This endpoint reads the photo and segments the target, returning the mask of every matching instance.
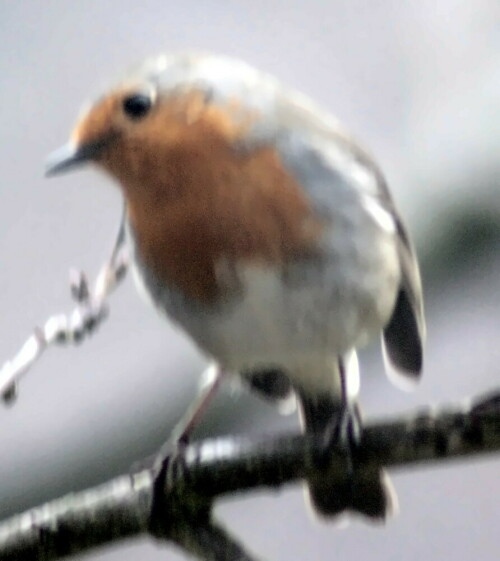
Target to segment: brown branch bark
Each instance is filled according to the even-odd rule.
[[[5,561],[46,561],[58,559],[139,534],[148,533],[159,539],[166,539],[201,559],[223,561],[250,561],[254,558],[224,530],[211,520],[212,501],[220,495],[251,490],[257,487],[277,487],[309,476],[339,478],[346,472],[341,450],[332,449],[332,465],[320,474],[313,457],[324,452],[320,438],[300,435],[281,435],[256,441],[250,438],[230,437],[204,441],[190,445],[176,463],[175,476],[163,480],[154,478],[149,470],[117,478],[99,487],[64,497],[0,523],[0,560]],[[479,399],[466,408],[422,411],[399,419],[369,423],[364,430],[361,444],[355,458],[360,464],[400,467],[426,462],[439,462],[453,458],[500,451],[500,392]]]

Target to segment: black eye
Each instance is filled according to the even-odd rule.
[[[150,110],[152,106],[152,101],[151,97],[145,94],[138,93],[140,94],[133,94],[126,97],[123,101],[123,110],[127,116],[134,120],[138,120],[144,117]]]

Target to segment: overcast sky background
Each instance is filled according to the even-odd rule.
[[[499,147],[500,131],[500,4],[493,0],[364,1],[360,0],[303,1],[145,0],[10,1],[0,1],[0,255],[0,363],[14,353],[35,324],[55,312],[71,310],[66,276],[71,265],[94,274],[105,258],[116,233],[121,198],[107,179],[90,170],[48,181],[43,178],[43,157],[65,141],[81,106],[131,64],[149,54],[189,48],[211,50],[242,57],[309,94],[337,115],[377,156],[418,245],[424,266],[429,331],[424,378],[417,391],[408,395],[391,386],[383,374],[377,344],[362,356],[362,399],[367,416],[378,416],[445,401],[453,402],[499,386],[500,336]],[[59,495],[106,481],[158,447],[192,395],[204,361],[187,339],[143,305],[129,279],[112,300],[112,314],[97,336],[78,349],[52,350],[22,383],[16,407],[0,410],[0,514],[2,518]],[[311,522],[304,508],[300,488],[223,501],[217,511],[258,556],[271,561],[348,559],[426,561],[492,559],[499,557],[500,485],[498,458],[394,473],[402,513],[382,530],[357,523],[344,530]],[[226,388],[220,395],[199,435],[239,432],[262,434],[297,425],[295,417],[281,418],[271,407]],[[82,557],[93,561],[180,560],[183,555],[145,539],[111,547]]]

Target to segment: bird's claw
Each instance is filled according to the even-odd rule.
[[[131,473],[137,473],[138,471],[149,470],[151,471],[155,480],[162,477],[167,485],[174,485],[183,471],[185,466],[184,454],[188,444],[187,439],[170,439],[155,453],[132,464],[131,469]]]
[[[323,461],[327,466],[330,462],[332,449],[339,451],[345,456],[349,472],[353,470],[353,460],[356,450],[360,445],[362,434],[362,424],[360,412],[356,405],[346,404],[337,412],[323,434],[323,451],[322,455]]]

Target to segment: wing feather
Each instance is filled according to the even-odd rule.
[[[421,279],[415,250],[388,188],[383,175],[372,157],[347,133],[343,130],[336,120],[300,95],[288,92],[287,96],[281,96],[276,101],[276,116],[283,127],[274,140],[281,148],[280,152],[286,164],[292,168],[302,182],[308,183],[308,187],[318,201],[327,196],[325,192],[332,183],[339,185],[339,178],[346,178],[368,197],[372,197],[380,207],[389,213],[396,225],[395,233],[401,270],[401,280],[393,313],[383,332],[383,348],[387,372],[396,383],[418,380],[422,369],[425,325]]]

